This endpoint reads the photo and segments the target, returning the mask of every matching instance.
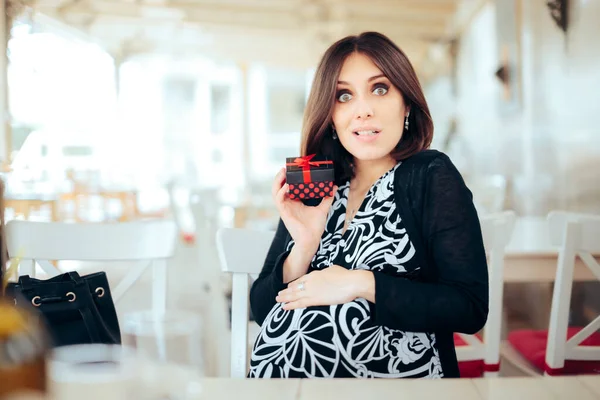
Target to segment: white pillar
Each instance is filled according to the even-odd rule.
[[[252,168],[251,164],[250,123],[250,100],[251,92],[249,89],[250,82],[249,75],[249,69],[248,65],[244,63],[240,63],[239,66],[241,74],[242,100],[242,155],[243,177],[243,183],[246,194],[251,180],[251,174]]]
[[[10,152],[12,139],[11,136],[10,115],[8,98],[8,83],[7,79],[8,63],[7,48],[10,31],[10,19],[6,13],[6,2],[3,0],[0,3],[0,89],[0,161],[9,163]]]
[[[534,67],[534,58],[535,50],[533,44],[533,7],[531,1],[526,0],[521,2],[522,11],[521,38],[521,65],[523,112],[523,133],[522,137],[523,143],[523,163],[524,167],[523,172],[526,178],[532,178],[535,173],[535,166],[533,142],[533,115]]]
[[[123,63],[123,57],[119,55],[113,55],[114,72],[114,76],[115,96],[118,103],[120,95],[121,75],[121,66]]]
[[[534,27],[535,9],[531,0],[521,0],[521,77],[522,99],[522,132],[521,136],[522,144],[522,154],[521,199],[523,212],[527,215],[533,215],[539,211],[535,209],[540,197],[540,193],[537,193],[536,178],[536,164],[534,136],[534,90],[535,81],[534,76],[535,70]]]

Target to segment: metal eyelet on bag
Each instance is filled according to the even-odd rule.
[[[99,287],[95,289],[95,293],[99,296],[97,297],[100,298],[104,296],[105,292],[104,288],[100,287]]]
[[[42,303],[41,302],[41,298],[40,296],[36,296],[32,298],[31,302],[35,307],[39,307]],[[36,302],[37,301],[39,302]]]
[[[76,296],[75,293],[71,292],[68,292],[66,295],[67,297],[71,296],[73,297],[67,300],[70,302],[74,302],[76,300]]]

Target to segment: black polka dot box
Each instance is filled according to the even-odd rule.
[[[289,198],[295,200],[317,199],[331,196],[333,191],[334,181],[334,166],[332,161],[324,157],[313,154],[307,156],[292,158],[286,158],[286,181],[289,186]]]

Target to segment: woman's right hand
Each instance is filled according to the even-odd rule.
[[[316,252],[327,221],[327,216],[337,190],[337,186],[334,186],[332,196],[324,198],[319,205],[314,207],[305,205],[300,201],[290,199],[288,195],[289,185],[285,183],[285,168],[282,168],[276,176],[272,188],[272,193],[275,204],[283,221],[295,244],[294,247],[298,247],[308,252],[312,252],[311,259]]]

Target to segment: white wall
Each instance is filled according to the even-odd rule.
[[[600,45],[596,42],[600,34],[600,2],[587,0],[574,0],[572,8],[573,13],[566,39],[563,34],[549,17],[537,19],[534,28],[536,43],[536,77],[535,88],[537,107],[534,116],[536,124],[543,128],[537,139],[537,143],[543,143],[545,133],[550,137],[553,145],[553,159],[540,158],[540,163],[555,162],[558,166],[564,191],[562,206],[566,208],[600,213],[600,110],[598,101],[600,88]],[[536,12],[541,14],[545,7],[538,1]]]
[[[514,1],[498,0],[496,4],[489,3],[472,22],[461,38],[458,56],[457,98],[451,97],[450,77],[442,77],[428,85],[427,92],[438,134],[443,133],[450,115],[455,111],[458,122],[458,138],[446,149],[466,177],[495,173],[505,174],[509,180],[509,198],[507,204],[522,214],[543,214],[554,208],[600,212],[600,154],[600,107],[597,102],[600,85],[600,46],[595,42],[600,35],[600,1],[573,0],[569,32],[566,38],[551,18],[544,1]],[[494,74],[507,48],[515,82],[512,101],[503,101],[503,88]],[[531,32],[530,42],[523,41],[523,33]],[[527,69],[529,65],[531,80],[527,87]],[[519,8],[525,13],[519,18]],[[439,140],[433,143],[440,149]]]

